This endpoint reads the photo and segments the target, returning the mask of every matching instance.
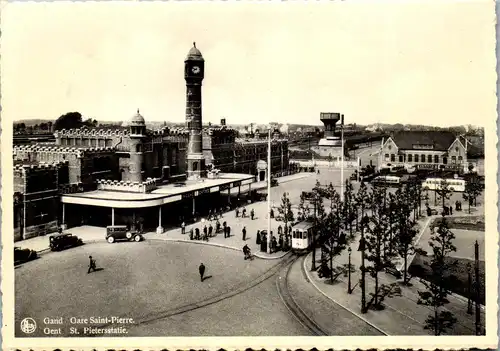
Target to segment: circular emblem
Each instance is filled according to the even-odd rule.
[[[37,327],[35,320],[32,318],[25,318],[21,321],[20,326],[21,329],[24,333],[29,334],[34,333]]]
[[[200,67],[196,66],[195,65],[192,69],[192,71],[194,74],[198,74],[200,71]]]

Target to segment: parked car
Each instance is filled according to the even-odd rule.
[[[117,240],[125,240],[139,242],[143,239],[142,235],[138,232],[134,230],[128,230],[127,226],[123,225],[117,225],[113,226],[108,226],[106,229],[106,239],[109,243],[113,243]]]
[[[53,235],[49,237],[49,246],[52,251],[58,251],[78,246],[83,245],[83,240],[78,237],[70,233],[63,233],[59,234]]]
[[[37,258],[38,256],[36,251],[28,249],[23,249],[19,247],[14,247],[14,263],[15,265],[33,260]]]

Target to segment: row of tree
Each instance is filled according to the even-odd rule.
[[[49,133],[57,130],[66,129],[72,129],[85,127],[89,127],[89,128],[98,126],[98,121],[94,119],[90,118],[83,120],[81,113],[77,112],[69,112],[62,115],[54,121],[43,122],[39,124],[25,126],[27,125],[24,123],[14,123],[13,127],[14,133],[21,134],[30,134]]]
[[[318,273],[321,277],[327,277],[332,282],[342,274],[349,274],[355,270],[352,264],[335,266],[335,260],[345,250],[349,247],[356,238],[356,233],[360,234],[358,250],[361,254],[360,278],[361,296],[361,312],[366,313],[368,309],[380,310],[384,308],[383,303],[384,299],[401,295],[401,288],[399,283],[385,284],[380,282],[379,274],[384,271],[392,271],[394,275],[401,274],[402,285],[410,285],[409,265],[408,258],[417,253],[426,254],[415,247],[415,238],[418,232],[417,221],[421,215],[423,201],[428,200],[428,195],[423,193],[420,182],[414,181],[408,183],[394,192],[389,192],[387,186],[372,187],[368,188],[363,182],[355,193],[351,181],[346,181],[343,200],[332,184],[323,188],[318,181],[311,192],[302,194],[298,208],[297,220],[301,221],[305,220],[314,221],[318,235],[313,247],[321,247],[321,258]],[[454,234],[450,231],[443,211],[443,217],[437,230],[433,232],[430,242],[433,256],[431,261],[432,279],[425,283],[426,290],[421,292],[419,303],[430,306],[434,311],[427,319],[425,327],[434,331],[435,335],[439,335],[452,326],[456,321],[455,317],[442,307],[448,302],[447,297],[454,278],[449,276],[449,255],[457,249],[453,246]],[[453,192],[447,182],[443,181],[436,191],[444,209]],[[285,195],[283,199],[280,214],[284,216],[286,224],[293,222],[291,204]],[[471,181],[466,188],[463,197],[475,200],[481,191],[476,182]],[[367,302],[366,293],[366,274],[373,279],[374,285]],[[316,250],[313,250],[312,270],[316,270]],[[400,258],[403,262],[400,272],[396,267],[394,262]]]

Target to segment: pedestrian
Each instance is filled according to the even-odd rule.
[[[228,238],[232,235],[230,235],[231,230],[230,226],[227,226],[227,236]]]
[[[208,234],[211,238],[213,232],[213,228],[212,224],[210,224],[208,230]]]
[[[203,263],[201,263],[199,267],[199,272],[201,280],[202,283],[204,279],[205,270],[205,267]]]
[[[452,206],[449,206],[449,209],[450,215],[453,215],[453,210]]]
[[[194,238],[194,233],[193,228],[191,228],[189,234],[190,241],[191,240],[195,239]]]
[[[279,245],[279,249],[282,250],[284,249],[283,244],[283,235],[281,235],[280,234],[278,243]]]
[[[261,239],[261,237],[260,230],[257,230],[256,239],[256,244],[259,245],[260,245]]]
[[[185,234],[185,223],[184,220],[181,224],[181,234]]]
[[[203,233],[205,237],[206,236],[208,235],[208,229],[206,225],[205,225],[203,229]]]
[[[216,223],[215,232],[216,234],[219,233],[221,225],[220,224],[219,220],[217,218]]]
[[[239,216],[239,210],[238,206],[235,210],[236,218],[240,217]]]
[[[246,241],[246,227],[244,226],[242,230],[242,237],[243,241]]]
[[[251,215],[251,220],[254,220],[255,213],[253,208],[252,210],[251,208],[250,217]]]
[[[88,272],[88,275],[91,271],[91,270],[95,272],[96,270],[96,261],[91,257],[93,256],[89,256],[89,262],[90,260],[88,270],[87,274]]]
[[[200,232],[199,228],[196,228],[195,231],[195,236],[196,240],[200,240]]]
[[[247,259],[251,259],[251,251],[249,247],[245,243],[245,246],[243,248],[244,257],[245,261]]]
[[[273,218],[274,218],[274,211],[272,208],[270,211],[270,217]]]
[[[242,213],[242,218],[245,218],[246,216],[246,208],[243,208]]]

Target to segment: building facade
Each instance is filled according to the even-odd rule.
[[[383,142],[379,156],[379,169],[388,166],[412,166],[418,169],[422,169],[451,170],[459,172],[466,172],[468,167],[466,150],[460,139],[450,132],[438,131],[404,131],[393,135]]]
[[[17,164],[14,168],[14,223],[13,227],[14,231],[14,240],[16,241],[29,238],[37,235],[56,231],[58,224],[58,214],[60,207],[60,189],[69,184],[69,176],[68,161],[62,161],[49,164]]]

